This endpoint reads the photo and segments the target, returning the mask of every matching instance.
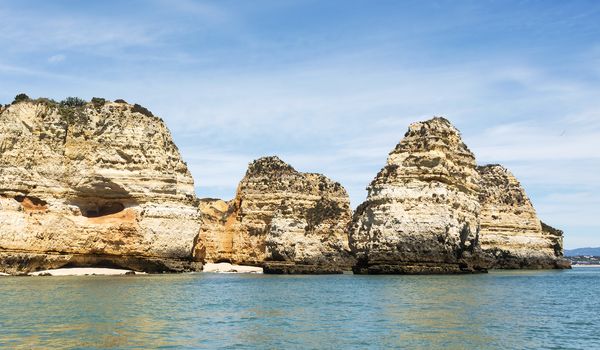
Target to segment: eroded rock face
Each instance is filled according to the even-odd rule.
[[[196,255],[206,262],[224,261],[245,265],[263,265],[266,273],[338,273],[351,266],[346,230],[351,217],[348,195],[343,187],[321,175],[299,172],[276,157],[263,157],[251,163],[245,176],[239,184],[235,199],[229,203],[217,200],[206,200],[200,205],[203,216],[199,243],[196,250]]]
[[[29,101],[16,103],[0,109],[0,247],[0,271],[19,273],[68,265],[82,266],[113,265],[145,271],[181,271],[201,268],[201,264],[192,260],[193,243],[200,227],[192,178],[162,120],[137,107],[122,103],[91,103],[78,107],[65,107],[54,103]]]
[[[219,199],[206,198],[199,201],[199,207],[201,215],[201,227],[197,243],[195,249],[195,256],[204,261],[212,263],[232,262],[233,242],[233,236],[234,232],[233,227],[236,217],[232,215],[234,208],[231,201],[227,202]]]
[[[350,246],[357,259],[354,273],[460,273],[480,270],[477,259],[480,203],[478,199],[479,179],[474,156],[462,141],[459,132],[445,118],[434,118],[428,121],[411,124],[404,138],[389,155],[386,165],[369,185],[367,200],[356,209],[350,234]]]
[[[562,258],[563,251],[562,242],[562,232],[540,222],[532,205],[523,188],[510,171],[499,165],[488,165],[476,168],[481,176],[481,184],[480,201],[482,206],[481,219],[480,244],[490,268],[502,268],[506,269],[525,268],[561,268],[568,267],[568,262]]]

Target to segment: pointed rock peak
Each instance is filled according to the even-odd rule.
[[[448,120],[442,117],[435,117],[425,121],[412,123],[404,137],[396,146],[389,156],[387,165],[404,168],[414,174],[418,173],[429,172],[428,168],[432,169],[440,166],[448,168],[447,174],[462,173],[469,176],[475,172],[475,157],[462,140],[460,133]],[[437,170],[432,172],[437,174]]]
[[[478,191],[479,175],[476,170],[475,156],[467,147],[462,140],[459,132],[447,119],[440,117],[435,117],[429,120],[411,124],[405,136],[389,154],[386,165],[377,175],[368,188],[369,193],[378,193],[377,186],[385,184],[399,184],[411,181],[432,182],[441,182],[470,194]]]
[[[286,163],[276,156],[269,156],[265,157],[262,157],[253,161],[254,162],[250,163],[247,171],[246,176],[263,174],[274,173],[295,173],[296,171],[292,166]]]
[[[460,136],[459,132],[448,119],[439,116],[435,116],[429,120],[417,122],[411,124],[405,136],[407,137],[413,135],[417,136],[421,136],[434,135],[440,133],[451,133],[456,134]]]
[[[415,152],[441,151],[445,153],[450,152],[460,153],[474,157],[466,145],[462,141],[460,132],[446,118],[440,117],[434,117],[431,119],[424,121],[412,123],[409,127],[404,137],[396,147],[392,153]]]

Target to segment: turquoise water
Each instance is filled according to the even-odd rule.
[[[543,271],[493,272],[489,274],[457,276],[292,276],[196,274],[100,277],[0,277],[0,348],[255,348],[266,349],[320,348],[327,349],[406,348],[487,349],[600,349],[600,268],[580,268],[567,271]]]

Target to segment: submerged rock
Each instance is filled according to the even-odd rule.
[[[481,176],[481,185],[480,200],[482,207],[481,220],[480,243],[489,267],[494,268],[512,269],[523,268],[564,268],[569,266],[568,262],[563,257],[562,232],[540,222],[534,208],[525,191],[510,171],[500,165],[488,165],[476,168]]]
[[[94,103],[59,104],[46,100],[16,102],[0,110],[0,266],[0,270],[15,274],[64,266],[112,266],[151,272],[198,270],[202,265],[192,259],[193,241],[199,230],[199,220],[192,178],[164,122],[140,106],[94,99]]]
[[[340,273],[352,265],[346,231],[351,218],[349,198],[344,188],[338,183],[318,174],[301,173],[276,157],[265,157],[252,162],[239,185],[235,199],[228,203],[220,200],[201,200],[202,226],[196,251],[197,257],[206,262],[220,262],[225,261],[242,265],[264,266],[265,273]]]
[[[412,274],[473,272],[482,270],[477,260],[480,203],[478,199],[479,187],[479,175],[476,170],[475,157],[462,141],[459,132],[446,119],[437,117],[430,120],[411,124],[404,138],[389,155],[386,165],[369,185],[367,200],[356,209],[350,234],[350,246],[357,259],[354,273],[405,273]]]

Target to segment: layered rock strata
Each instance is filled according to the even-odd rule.
[[[350,231],[350,246],[358,261],[353,272],[378,274],[393,273],[422,274],[433,273],[461,273],[481,270],[478,260],[478,241],[480,205],[479,200],[479,175],[476,169],[475,157],[462,141],[459,132],[446,119],[437,117],[430,120],[411,124],[406,135],[389,155],[386,165],[369,185],[367,200],[356,209]]]
[[[208,262],[229,262],[237,264],[263,266],[266,273],[339,273],[351,267],[353,261],[350,257],[346,230],[351,218],[349,198],[344,188],[338,183],[318,174],[299,172],[276,157],[265,157],[252,162],[238,187],[235,199],[228,203],[220,200],[203,200],[200,205],[203,216],[199,243],[195,254],[202,260]]]
[[[480,243],[488,265],[491,268],[515,269],[520,268],[561,268],[568,267],[568,263],[563,257],[562,232],[540,222],[533,206],[524,190],[518,181],[509,170],[499,165],[489,165],[476,168],[481,177],[481,184],[480,201],[482,206],[481,217]]]
[[[151,272],[198,270],[202,265],[192,259],[193,244],[199,230],[199,219],[192,178],[163,121],[142,107],[96,99],[93,103],[59,104],[46,100],[16,102],[0,109],[0,244],[0,272],[19,273],[69,266],[115,266]]]

